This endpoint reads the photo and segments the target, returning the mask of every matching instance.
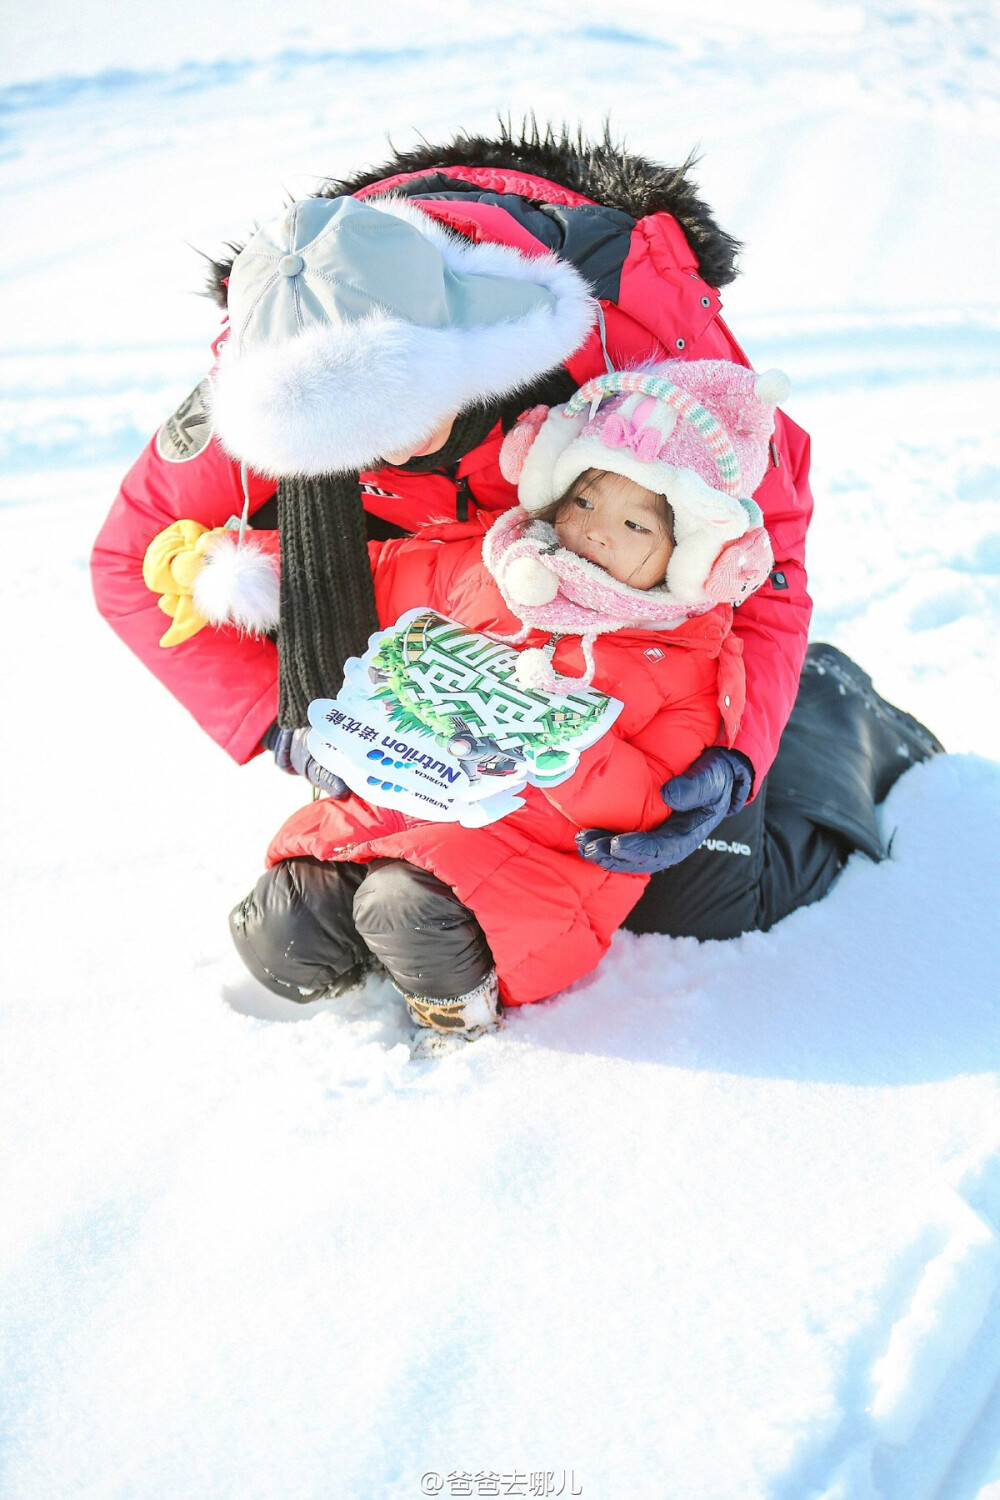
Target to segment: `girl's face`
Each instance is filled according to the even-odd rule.
[[[643,591],[662,583],[674,546],[668,525],[663,497],[614,472],[589,470],[575,481],[557,512],[554,527],[562,547],[604,569],[612,578]]]

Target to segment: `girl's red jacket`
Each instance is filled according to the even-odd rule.
[[[605,953],[613,934],[642,894],[649,877],[610,873],[580,858],[574,841],[577,831],[593,826],[619,831],[658,826],[667,814],[659,792],[664,781],[683,770],[719,733],[728,744],[742,705],[743,677],[739,646],[730,632],[732,609],[719,607],[670,631],[623,630],[595,640],[593,687],[623,701],[622,711],[605,736],[583,753],[575,774],[551,788],[526,787],[521,808],[483,829],[417,820],[354,797],[313,801],[290,816],[269,846],[268,864],[299,856],[364,863],[376,858],[397,858],[433,871],[476,915],[495,959],[503,1003],[515,1005],[544,999],[590,971]],[[477,631],[510,636],[520,630],[481,558],[482,518],[470,524],[428,528],[413,538],[371,544],[379,624],[390,626],[407,610],[426,605]],[[579,636],[564,636],[555,647],[555,671],[576,678],[585,669]],[[533,632],[516,650],[545,643],[546,633]]]

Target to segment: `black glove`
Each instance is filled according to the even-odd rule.
[[[743,809],[753,784],[753,770],[748,758],[738,752],[715,746],[704,750],[684,773],[670,779],[661,789],[661,795],[673,814],[662,825],[650,831],[615,834],[599,829],[584,830],[575,836],[581,856],[609,871],[620,873],[656,873],[677,864],[693,852],[723,819]]]
[[[276,762],[280,769],[288,773],[303,776],[314,786],[335,799],[342,799],[350,795],[350,789],[341,778],[318,763],[308,752],[306,741],[310,732],[309,728],[283,729],[274,723],[262,742],[265,748],[273,752]]]

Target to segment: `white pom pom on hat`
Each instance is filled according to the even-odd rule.
[[[762,372],[757,376],[754,386],[755,395],[767,406],[777,406],[787,399],[791,389],[790,378],[780,369],[775,368]]]

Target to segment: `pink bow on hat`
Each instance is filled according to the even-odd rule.
[[[601,435],[603,443],[610,448],[628,448],[640,461],[653,462],[657,460],[667,435],[654,425],[645,425],[645,419],[656,406],[655,400],[649,397],[639,403],[629,418],[615,411],[604,420]]]

